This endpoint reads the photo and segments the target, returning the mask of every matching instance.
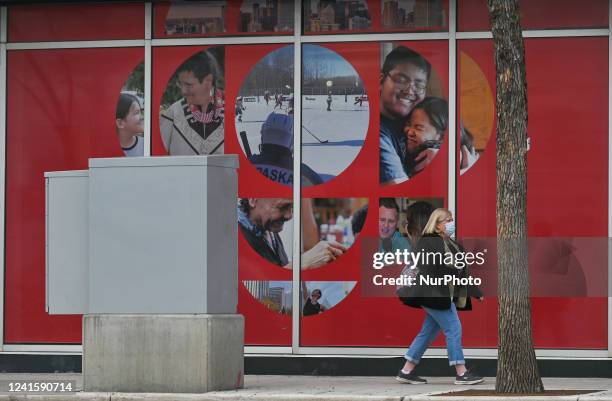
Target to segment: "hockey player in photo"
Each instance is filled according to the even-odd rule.
[[[242,97],[238,97],[236,101],[235,109],[235,113],[238,121],[241,122],[242,122],[242,115],[244,110],[246,110],[246,108],[243,104],[243,99]]]
[[[326,101],[327,103],[327,111],[331,111],[332,98],[332,94],[330,90]]]
[[[258,171],[269,179],[280,184],[291,186],[293,183],[293,115],[289,115],[273,112],[269,114],[261,128],[261,137],[260,154],[252,155],[249,160],[256,167]],[[310,185],[319,184],[323,182],[320,176],[314,171],[302,162],[301,171],[304,185]]]
[[[281,94],[279,94],[275,96],[275,104],[274,109],[275,111],[278,106],[281,111],[282,109],[283,95]]]
[[[223,93],[217,87],[217,81],[220,76],[220,69],[214,56],[208,50],[196,54],[185,61],[177,70],[177,85],[180,89],[182,97],[161,113],[160,118],[160,128],[163,142],[166,149],[170,155],[198,155],[223,154],[224,146],[224,100]]]
[[[293,115],[294,113],[294,99],[293,95],[290,95],[288,99],[287,110],[287,114],[289,115]]]

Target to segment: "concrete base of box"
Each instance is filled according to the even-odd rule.
[[[88,392],[129,392],[196,393],[243,388],[244,356],[244,318],[240,315],[212,315],[208,314],[182,315],[104,315],[83,315],[83,389]]]

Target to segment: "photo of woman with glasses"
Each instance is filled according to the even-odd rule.
[[[436,154],[439,147],[427,147],[420,150],[419,154],[411,156],[411,162],[417,161],[414,165],[409,167],[406,163],[408,156],[408,140],[412,136],[414,145],[415,135],[403,132],[406,120],[410,124],[410,115],[414,108],[426,98],[432,68],[430,63],[418,53],[413,50],[403,46],[397,46],[384,59],[380,76],[381,93],[380,91],[380,183],[384,185],[398,184],[408,180],[410,176],[426,167]]]
[[[223,47],[218,47],[196,53],[180,65],[170,80],[162,102],[162,110],[160,116],[160,129],[163,142],[166,149],[170,155],[199,155],[222,154],[224,149],[224,96],[219,84],[222,80],[222,70],[219,64],[219,60],[223,60]],[[172,102],[171,106],[163,106]]]

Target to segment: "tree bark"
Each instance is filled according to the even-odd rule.
[[[494,42],[497,93],[496,97],[497,123],[496,143],[497,149],[497,234],[499,277],[499,290],[498,331],[499,339],[496,393],[534,393],[545,391],[539,374],[532,340],[531,309],[529,294],[529,275],[527,257],[526,180],[527,124],[527,88],[523,39],[521,30],[518,0],[487,0]]]

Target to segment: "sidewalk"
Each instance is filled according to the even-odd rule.
[[[80,392],[61,395],[20,395],[1,393],[0,400],[19,400],[128,401],[239,401],[245,400],[262,401],[418,401],[430,400],[443,401],[449,400],[456,401],[530,400],[597,401],[612,401],[612,379],[602,379],[544,378],[544,382],[546,389],[588,389],[605,391],[590,395],[553,397],[447,397],[433,396],[429,394],[468,389],[492,389],[494,384],[494,378],[486,378],[484,385],[470,386],[457,386],[452,383],[454,379],[441,377],[427,378],[429,383],[425,385],[413,385],[397,383],[392,377],[341,377],[319,376],[245,376],[245,389],[234,391],[211,392],[204,394],[168,394],[86,393]],[[82,387],[82,378],[80,374],[7,374],[0,374],[0,381],[15,380],[36,380],[40,381],[75,380],[79,391]]]

